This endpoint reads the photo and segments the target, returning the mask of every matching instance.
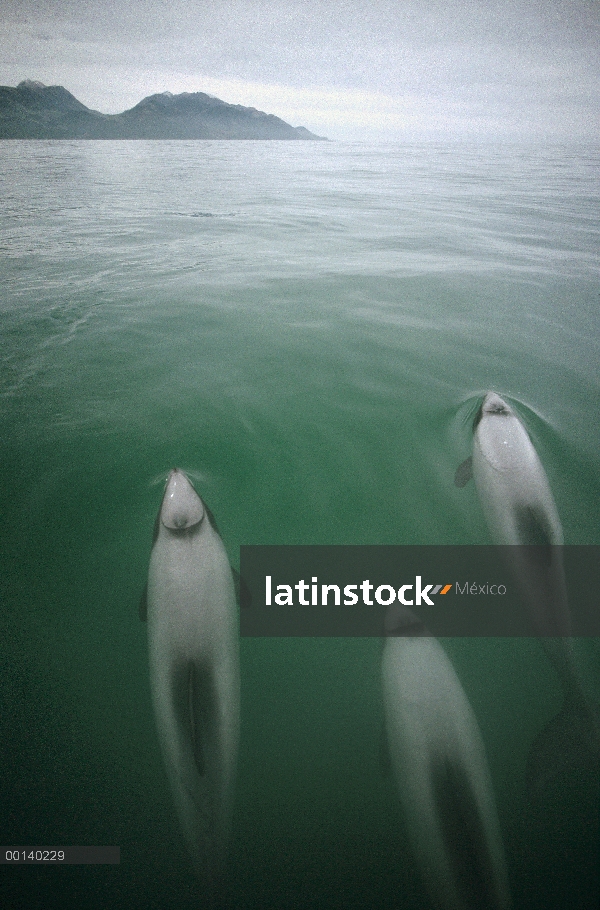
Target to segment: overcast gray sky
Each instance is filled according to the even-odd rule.
[[[106,113],[122,112],[153,92],[204,91],[231,102],[255,107],[334,139],[392,140],[460,137],[477,139],[597,137],[600,124],[600,0],[261,0],[0,0],[0,84],[13,85],[26,78],[64,86],[86,105]]]

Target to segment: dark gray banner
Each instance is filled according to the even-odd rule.
[[[243,580],[240,615],[240,634],[246,637],[428,635],[439,637],[570,636],[600,636],[600,547],[523,546],[519,547],[465,546],[461,547],[413,546],[243,546],[240,555],[240,573]]]
[[[7,846],[0,848],[0,864],[12,865],[25,864],[47,865],[92,864],[120,864],[120,847],[108,846]]]

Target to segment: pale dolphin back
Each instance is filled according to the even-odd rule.
[[[476,719],[458,678],[444,650],[436,639],[427,636],[407,637],[386,637],[382,658],[382,684],[389,755],[413,851],[434,906],[440,910],[508,910],[511,904],[502,842],[485,751]]]
[[[473,475],[479,498],[489,527],[495,542],[507,545],[563,545],[563,533],[556,506],[544,468],[525,428],[512,409],[496,393],[489,393],[483,401],[475,423],[473,439]]]
[[[150,680],[155,717],[163,759],[179,820],[196,871],[205,881],[215,900],[221,888],[232,807],[239,734],[240,696],[237,615],[233,578],[225,549],[199,496],[183,472],[175,470],[170,474],[156,524],[148,577],[147,604]]]
[[[559,678],[565,700],[563,710],[541,733],[534,744],[528,765],[530,787],[541,786],[563,769],[598,763],[600,756],[600,733],[596,713],[585,696],[573,655],[570,617],[562,554],[563,530],[547,476],[527,431],[511,407],[497,393],[491,392],[485,396],[474,423],[472,465],[472,472],[481,506],[493,540],[502,547],[510,569],[528,611],[533,631],[540,636],[541,643]],[[464,478],[466,471],[458,469],[456,483]]]

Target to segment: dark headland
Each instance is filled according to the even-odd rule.
[[[62,86],[46,86],[26,79],[16,87],[0,86],[0,139],[179,140],[325,140],[302,127],[293,127],[279,118],[251,108],[230,104],[200,92],[174,95],[168,92],[147,96],[134,107],[119,114],[107,115],[88,108]]]

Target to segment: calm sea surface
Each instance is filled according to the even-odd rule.
[[[478,544],[491,542],[472,485],[457,490],[453,472],[470,451],[472,417],[484,392],[492,388],[515,405],[547,469],[568,544],[600,544],[600,156],[587,148],[250,142],[4,142],[0,142],[0,514],[1,605],[0,620],[0,843],[121,845],[121,866],[5,869],[1,876],[12,897],[27,895],[27,907],[195,908],[204,906],[187,860],[159,754],[148,687],[146,631],[137,613],[164,476],[173,465],[188,469],[215,514],[233,564],[238,564],[240,544]],[[230,877],[236,908],[428,909],[392,782],[380,773],[379,748],[382,725],[378,640],[242,640],[242,733]],[[491,766],[517,908],[598,907],[598,787],[572,774],[533,808],[525,798],[524,767],[531,740],[562,703],[557,682],[535,639],[444,641],[480,723]],[[591,641],[578,643],[578,657],[590,694],[600,702],[600,652]]]

